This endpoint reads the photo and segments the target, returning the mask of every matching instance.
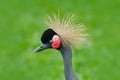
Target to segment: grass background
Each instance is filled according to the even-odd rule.
[[[0,0],[0,80],[64,80],[64,76],[63,61],[61,55],[58,51],[54,50],[47,50],[35,55],[32,52],[35,47],[41,44],[40,40],[39,40],[42,32],[47,28],[44,23],[44,19],[46,15],[51,15],[54,13],[58,13],[58,9],[62,15],[64,15],[68,13],[74,13],[78,16],[81,17],[76,21],[80,22],[79,21],[85,24],[88,30],[89,38],[89,42],[87,47],[80,50],[79,50],[73,48],[73,64],[76,74],[80,80],[120,80],[120,35],[120,1],[118,0]]]

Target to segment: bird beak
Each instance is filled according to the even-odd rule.
[[[35,53],[46,49],[51,48],[51,44],[50,43],[46,43],[36,48],[33,52]]]

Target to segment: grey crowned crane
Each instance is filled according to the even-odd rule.
[[[73,70],[72,63],[72,52],[71,45],[77,46],[79,49],[86,41],[86,34],[84,32],[85,30],[83,25],[79,24],[75,24],[74,21],[74,16],[73,15],[69,16],[68,16],[62,19],[58,18],[60,17],[55,16],[51,18],[50,16],[46,22],[46,24],[47,24],[49,28],[47,30],[46,29],[42,35],[41,40],[43,44],[43,45],[40,46],[34,50],[34,52],[38,52],[49,48],[52,48],[60,51],[62,55],[64,62],[64,67],[65,79],[68,80],[78,80],[78,79],[75,74]]]

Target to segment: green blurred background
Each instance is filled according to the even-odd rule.
[[[47,27],[44,22],[45,16],[47,15],[51,15],[55,13],[60,12],[62,16],[67,14],[68,13],[74,13],[81,18],[77,19],[77,22],[81,22],[85,24],[88,30],[87,32],[89,35],[88,41],[88,45],[84,48],[79,50],[80,49],[77,49],[73,48],[73,66],[76,73],[76,74],[80,80],[120,80],[120,35],[120,0],[0,0],[0,80],[64,80],[64,74],[63,61],[61,55],[58,51],[50,49],[50,50],[43,51],[40,53],[35,55],[32,52],[34,48],[41,44],[40,39],[41,34]]]

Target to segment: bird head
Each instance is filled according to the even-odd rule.
[[[47,21],[46,22],[46,23],[49,28],[46,30],[44,32],[41,38],[41,42],[44,44],[41,46],[40,46],[34,50],[34,52],[38,52],[42,50],[44,50],[50,48],[58,49],[58,51],[61,47],[65,46],[63,47],[66,47],[66,45],[72,45],[78,48],[79,48],[86,43],[86,38],[87,34],[84,33],[85,30],[84,25],[80,24],[75,24],[74,21],[74,15],[70,15],[72,16],[68,16],[62,19],[58,18],[60,17],[58,16],[59,17],[55,16],[52,18],[53,17],[48,17]]]
[[[46,29],[42,35],[41,40],[41,41],[43,44],[35,49],[34,52],[38,52],[49,48],[58,49],[60,48],[61,44],[61,40],[59,35],[54,31],[52,30],[54,29],[47,29],[47,31]]]

